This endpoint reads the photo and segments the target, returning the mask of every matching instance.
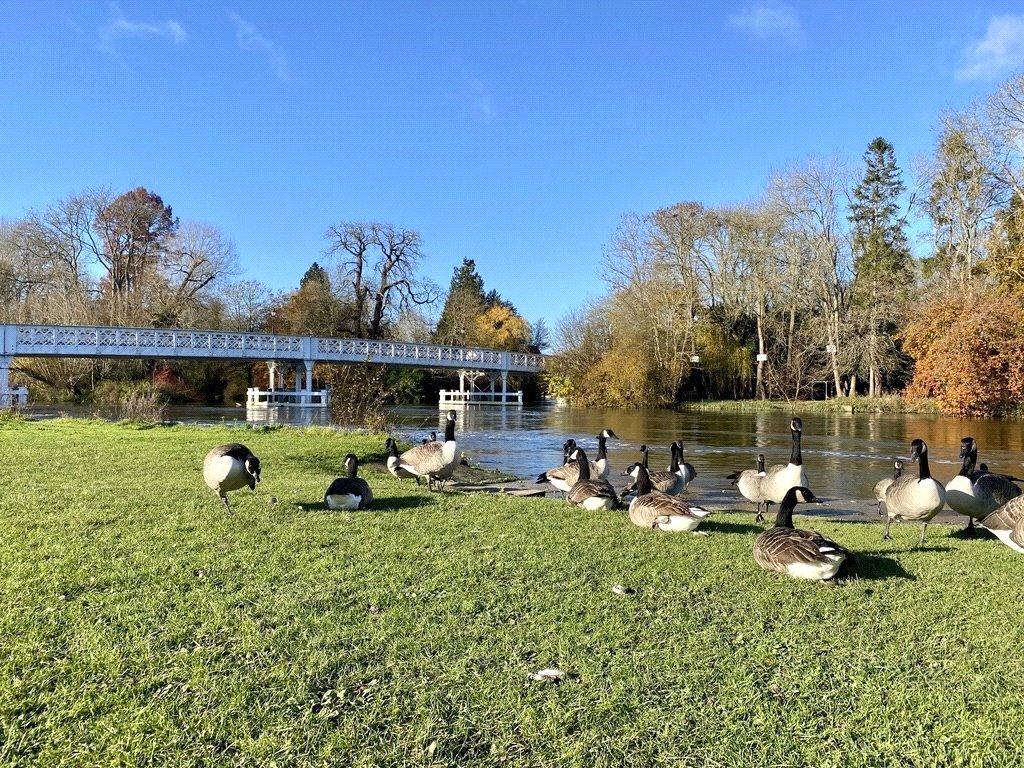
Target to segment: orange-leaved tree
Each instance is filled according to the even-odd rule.
[[[904,348],[916,361],[914,378],[906,394],[910,397],[933,397],[943,411],[963,415],[978,416],[1006,414],[1024,401],[1024,307],[1007,292],[983,295],[952,295],[919,306],[904,332]]]

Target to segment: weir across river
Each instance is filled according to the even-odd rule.
[[[459,373],[460,391],[442,391],[442,404],[522,404],[521,394],[507,392],[509,374],[535,375],[544,370],[544,355],[470,347],[455,347],[425,343],[207,330],[44,325],[0,325],[0,407],[27,403],[28,391],[24,388],[11,389],[10,372],[15,357],[123,358],[148,359],[194,359],[267,362],[270,374],[270,389],[249,389],[248,404],[254,407],[281,405],[325,407],[329,404],[329,391],[314,389],[313,377],[315,364],[373,363],[432,369],[452,369]],[[279,388],[285,369],[295,370],[294,388]],[[482,375],[490,379],[490,390],[476,390],[474,380]]]

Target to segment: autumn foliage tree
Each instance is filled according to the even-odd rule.
[[[933,397],[944,411],[968,416],[999,415],[1012,411],[1024,398],[1024,310],[1018,300],[1005,292],[992,295],[953,295],[921,307],[903,332],[905,348],[916,360],[915,376],[907,392],[908,397]]]

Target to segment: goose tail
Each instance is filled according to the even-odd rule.
[[[535,482],[539,484],[548,482],[547,473],[541,473],[537,478]]]

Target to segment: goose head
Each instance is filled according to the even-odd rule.
[[[977,452],[977,446],[974,437],[963,437],[960,444],[960,450],[958,458],[962,460],[973,452]]]
[[[757,470],[760,474],[765,472],[765,464],[766,460],[764,454],[758,454],[757,459]]]
[[[911,452],[909,458],[910,462],[916,462],[923,456],[927,454],[927,445],[922,439],[914,439],[911,444]]]
[[[802,419],[799,417],[794,417],[791,421],[790,428],[792,433],[802,433]]]
[[[639,470],[642,466],[639,462],[635,462],[630,464],[622,474],[625,476],[630,476],[634,478],[634,479],[638,476]]]
[[[604,428],[600,433],[600,437],[607,439],[609,438],[614,439],[619,439],[617,435],[614,432],[614,431],[608,428]]]
[[[354,454],[350,453],[345,456],[344,464],[346,471],[348,477],[352,478],[356,477],[358,468],[358,462],[357,458]]]
[[[469,459],[465,453],[462,453],[459,462],[460,466],[470,467]]]
[[[250,454],[245,460],[244,465],[246,473],[250,475],[255,481],[257,483],[261,482],[261,471],[260,460],[254,455]]]
[[[820,499],[813,494],[808,487],[795,486],[788,490],[783,500],[782,504],[792,506],[798,503],[820,503]]]
[[[894,462],[894,472],[896,477],[900,476],[905,466],[904,461],[897,458]]]

